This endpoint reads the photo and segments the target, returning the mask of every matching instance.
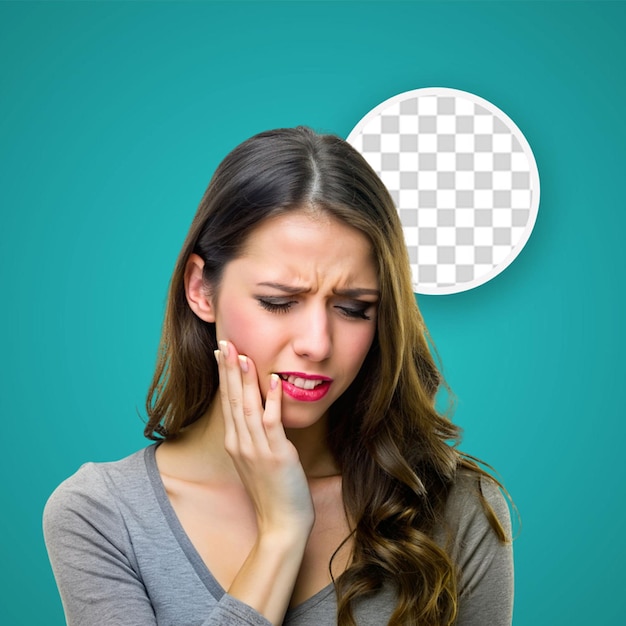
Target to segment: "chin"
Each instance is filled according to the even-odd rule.
[[[317,425],[326,420],[327,412],[320,413],[316,411],[308,410],[291,410],[287,409],[283,409],[282,419],[282,423],[285,429],[306,429]]]

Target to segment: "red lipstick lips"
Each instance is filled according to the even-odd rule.
[[[325,396],[329,390],[332,382],[331,378],[323,376],[298,372],[281,372],[279,375],[282,381],[282,387],[285,394],[296,400],[306,402],[314,402],[319,400]]]

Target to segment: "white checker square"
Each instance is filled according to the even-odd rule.
[[[390,106],[386,108],[385,113],[386,116],[397,117],[400,115],[400,102],[395,102],[390,104]]]
[[[394,133],[385,133],[381,135],[381,154],[390,153],[400,153],[400,139],[398,134]]]
[[[475,107],[474,103],[470,100],[463,98],[456,98],[456,115],[469,115],[473,116],[475,113]]]
[[[403,226],[403,231],[405,238],[407,246],[418,246],[418,237],[419,229],[416,227],[411,227]]]
[[[437,265],[437,247],[435,246],[422,245],[417,247],[418,259],[418,265]]]
[[[437,136],[432,134],[423,134],[418,136],[418,151],[421,153],[437,153]]]
[[[426,96],[418,99],[418,111],[419,115],[437,115],[437,96]]]
[[[437,283],[441,285],[450,285],[455,283],[456,277],[455,265],[451,264],[441,264],[438,266],[437,277]]]
[[[390,190],[396,190],[400,189],[400,172],[396,170],[397,171],[385,171],[381,172],[380,176],[384,183],[386,187]]]
[[[418,152],[401,152],[399,155],[399,168],[401,172],[415,172],[419,169]]]
[[[474,167],[475,171],[489,172],[493,171],[494,164],[493,153],[489,152],[474,153]]]
[[[512,251],[512,246],[506,246],[494,245],[492,251],[493,249],[493,264],[497,265],[503,262]]]
[[[526,227],[527,226],[522,226],[524,227],[512,227],[511,230],[511,237],[513,242],[517,242],[521,239],[524,234]],[[517,248],[517,244],[513,247]]]
[[[474,153],[475,149],[475,143],[474,136],[470,134],[458,134],[456,137],[456,142],[455,147],[457,153]]]
[[[475,274],[478,275],[482,275],[487,274],[492,270],[494,266],[493,264],[489,264],[475,263],[474,266]]]
[[[455,246],[456,242],[456,229],[453,227],[437,227],[437,244],[440,246]]]
[[[507,190],[511,189],[512,185],[512,173],[509,171],[494,171],[493,174],[493,190]]]
[[[445,152],[447,153],[437,153],[436,156],[437,171],[442,172],[452,172],[456,170],[456,153]]]
[[[474,190],[474,173],[470,171],[461,171],[456,173],[456,190]]]
[[[358,135],[354,140],[352,144],[354,148],[358,151],[362,153],[364,152],[363,147],[363,135]]]
[[[417,213],[418,213],[418,227],[437,227],[437,209],[419,209]]]
[[[437,172],[429,171],[418,171],[418,190],[436,190],[438,185],[437,178]]]
[[[457,208],[455,212],[455,223],[457,227],[474,227],[474,210],[470,208]]]
[[[459,265],[474,265],[474,247],[467,245],[457,245],[455,250],[456,254],[456,263]]]
[[[477,134],[486,134],[490,135],[493,134],[493,117],[490,115],[476,115],[474,118],[474,132]]]
[[[443,190],[439,189],[437,196],[437,208],[444,209],[456,209],[456,191],[447,189]]]
[[[487,190],[476,190],[474,193],[474,204],[475,208],[480,209],[492,209],[494,204],[493,199],[493,194],[492,190],[485,189]]]
[[[437,134],[456,134],[456,115],[437,115]]]
[[[517,172],[528,172],[530,168],[528,159],[526,155],[522,152],[516,152],[511,155],[511,170]]]
[[[399,130],[400,134],[405,135],[414,135],[418,133],[418,117],[415,115],[401,115],[399,119]]]
[[[505,227],[510,229],[512,226],[512,212],[509,208],[499,209],[494,209],[492,213],[492,224],[494,228],[498,227],[499,228]]]
[[[398,206],[407,209],[417,209],[418,205],[418,193],[417,189],[400,189],[398,193],[399,193],[398,202]]]
[[[379,152],[375,153],[374,152],[370,153],[364,153],[363,155],[368,163],[376,172],[380,173],[382,168],[382,156]]]
[[[491,227],[475,227],[474,232],[474,246],[493,246],[493,231]]]
[[[531,190],[511,190],[511,204],[512,208],[526,209],[531,207]]]
[[[512,135],[505,133],[501,134],[494,134],[492,138],[492,146],[494,152],[503,153],[507,153],[512,152]]]

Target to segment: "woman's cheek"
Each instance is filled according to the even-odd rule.
[[[249,357],[255,363],[260,380],[265,374],[266,365],[263,360],[270,357],[272,352],[272,341],[274,333],[270,324],[266,323],[256,309],[252,311],[236,307],[230,307],[221,311],[221,319],[217,320],[216,327],[218,334],[218,339],[224,339],[230,341],[235,347],[238,353]],[[267,377],[272,372],[267,371]]]
[[[227,340],[233,343],[238,353],[250,356],[249,349],[253,335],[252,326],[248,320],[246,314],[235,309],[223,311],[222,319],[217,323],[218,339]]]

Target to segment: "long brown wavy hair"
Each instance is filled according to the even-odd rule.
[[[206,412],[218,388],[218,370],[212,353],[217,347],[214,324],[202,322],[187,305],[183,276],[189,255],[196,252],[204,260],[204,280],[217,293],[225,264],[237,256],[251,231],[268,217],[305,207],[324,211],[364,233],[372,243],[381,293],[375,338],[358,376],[330,409],[328,443],[342,473],[344,507],[352,528],[353,550],[349,567],[335,582],[338,599],[338,625],[355,624],[352,612],[355,601],[381,588],[385,582],[395,585],[398,601],[388,625],[450,626],[458,614],[457,568],[446,551],[433,540],[434,529],[442,520],[446,498],[460,468],[487,475],[476,463],[458,450],[459,428],[435,409],[435,397],[443,381],[430,352],[428,335],[412,290],[409,261],[399,217],[386,187],[361,155],[346,142],[336,136],[317,134],[305,127],[262,132],[238,146],[219,165],[201,201],[173,272],[156,370],[145,402],[149,419],[144,432],[149,439],[171,439]],[[486,514],[501,541],[508,540],[501,524],[483,498]]]

